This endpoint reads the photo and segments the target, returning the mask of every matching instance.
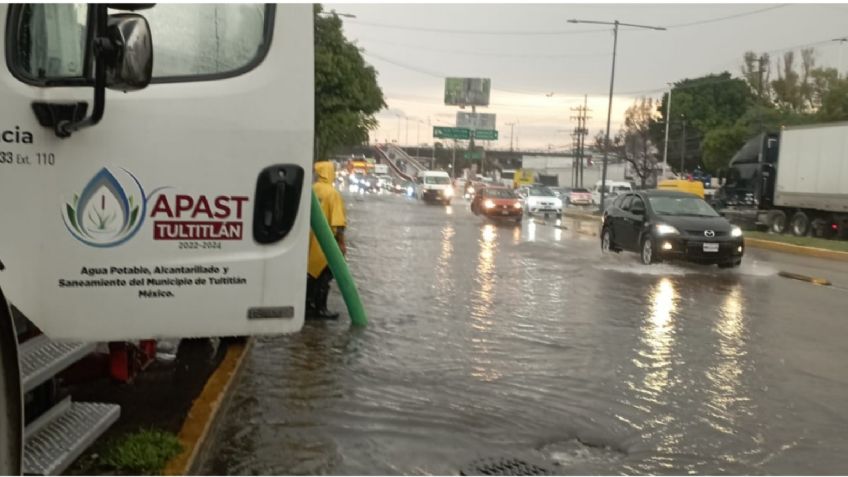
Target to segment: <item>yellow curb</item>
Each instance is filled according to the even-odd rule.
[[[842,252],[813,247],[803,246],[759,239],[745,237],[745,245],[799,255],[814,256],[814,257],[844,261],[848,261],[848,252]]]
[[[766,249],[799,255],[812,256],[820,258],[844,261],[848,261],[848,252],[844,252],[836,251],[814,247],[803,246],[767,240],[751,238],[745,237],[745,245],[757,248]],[[600,221],[601,217],[586,214],[571,212],[565,212],[564,215],[571,218],[579,219]]]
[[[232,343],[228,345],[227,353],[216,370],[211,375],[200,394],[194,401],[178,435],[179,439],[183,446],[183,451],[169,461],[163,470],[163,475],[188,475],[217,415],[234,379],[237,375],[252,344],[252,339],[244,343]]]
[[[831,286],[832,284],[829,280],[822,278],[817,278],[809,276],[791,272],[780,271],[777,275],[787,278],[803,281],[811,283],[822,286]]]

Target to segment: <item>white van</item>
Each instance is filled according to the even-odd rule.
[[[451,179],[447,172],[441,171],[422,171],[418,176],[416,183],[416,197],[420,200],[427,202],[440,202],[446,205],[450,205],[454,192]]]
[[[629,192],[633,191],[632,183],[621,181],[613,181],[607,180],[606,182],[605,201],[607,198],[614,197],[625,192]],[[600,204],[601,187],[602,181],[597,181],[591,192],[592,194],[592,201],[595,206]]]

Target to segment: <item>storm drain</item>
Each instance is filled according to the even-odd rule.
[[[518,458],[484,458],[475,461],[469,464],[460,471],[460,475],[467,476],[478,476],[482,475],[503,476],[518,476],[555,475],[553,471],[542,464]]]

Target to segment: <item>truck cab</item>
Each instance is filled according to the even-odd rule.
[[[714,198],[714,203],[720,208],[728,207],[747,208],[769,208],[772,204],[776,167],[779,145],[779,135],[774,133],[763,133],[749,139],[745,144],[731,159],[727,168],[719,172],[719,181],[721,185]]]
[[[15,451],[24,422],[6,417],[20,415],[21,392],[32,393],[49,383],[53,372],[91,350],[97,342],[288,333],[299,331],[303,322],[310,205],[314,113],[313,9],[311,5],[135,4],[0,4],[0,47],[5,65],[0,72],[0,211],[0,338],[3,348],[0,381],[0,442],[12,451],[0,450],[0,473],[21,473],[21,450]],[[33,464],[25,451],[23,469],[27,473],[61,472],[61,464]],[[29,366],[27,356],[44,352],[50,362]],[[25,340],[16,357],[7,345],[16,339]],[[15,322],[26,324],[30,332],[9,331]],[[47,415],[75,412],[72,404]],[[91,435],[76,437],[90,443]]]

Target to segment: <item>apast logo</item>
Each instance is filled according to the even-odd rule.
[[[204,195],[193,196],[189,195],[176,195],[172,197],[160,195],[151,211],[151,218],[154,222],[154,240],[241,240],[243,236],[243,218],[248,197],[223,195],[212,197]]]
[[[148,199],[141,184],[135,176],[124,168],[115,173],[104,167],[92,178],[79,194],[75,194],[72,200],[66,203],[62,211],[63,220],[67,229],[79,241],[93,247],[104,248],[117,246],[132,238],[140,229],[144,221]]]
[[[147,194],[138,179],[126,169],[112,171],[104,167],[87,184],[80,193],[64,204],[62,214],[66,229],[79,241],[89,246],[101,248],[114,247],[127,242],[140,231],[148,214],[153,223],[153,239],[157,241],[178,240],[207,240],[211,241],[238,240],[243,238],[244,220],[249,196],[223,195],[214,196],[181,194],[167,195],[163,191],[172,187],[160,187]]]

